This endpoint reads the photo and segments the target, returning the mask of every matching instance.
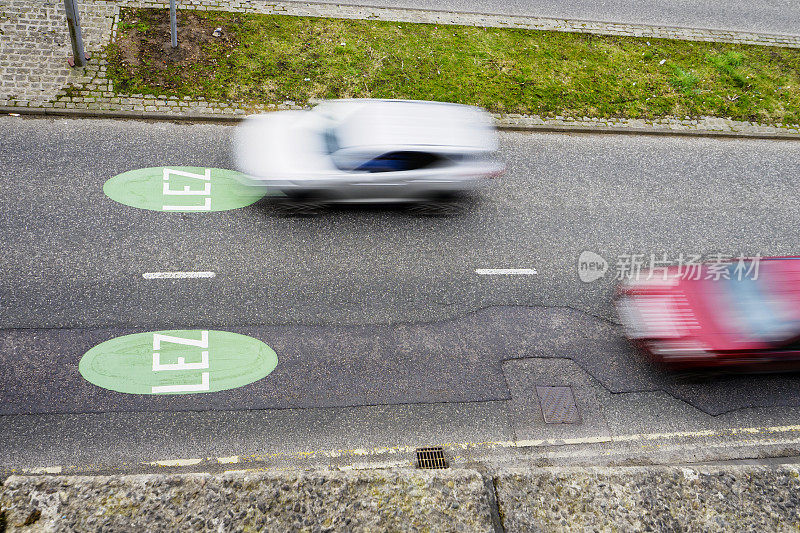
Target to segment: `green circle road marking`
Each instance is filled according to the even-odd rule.
[[[277,355],[269,346],[254,338],[230,332],[209,330],[171,330],[155,332],[140,333],[118,337],[104,342],[87,351],[79,362],[79,371],[86,380],[100,387],[119,392],[137,394],[180,394],[214,392],[241,387],[264,378],[274,370],[277,364]]]
[[[153,167],[133,170],[114,176],[104,184],[103,191],[109,198],[126,205],[143,209],[172,212],[203,212],[228,210],[248,206],[265,196],[265,189],[244,184],[247,179],[242,173],[224,169],[197,167]]]

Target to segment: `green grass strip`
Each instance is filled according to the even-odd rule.
[[[495,28],[212,12],[181,11],[179,25],[192,28],[192,34],[180,36],[185,58],[169,57],[168,47],[151,44],[169,42],[167,10],[123,8],[116,43],[108,46],[109,74],[117,92],[199,97],[217,101],[233,101],[248,105],[280,104],[287,100],[304,103],[313,98],[403,98],[446,101],[477,105],[496,112],[567,116],[653,118],[664,116],[713,116],[770,123],[800,123],[800,53],[798,49]],[[223,27],[223,38],[209,37],[215,27]]]

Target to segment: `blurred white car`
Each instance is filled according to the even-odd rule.
[[[302,207],[334,202],[398,202],[447,203],[504,172],[505,166],[496,159],[497,139],[491,116],[478,108],[457,104],[417,101],[355,99],[327,101],[308,111],[282,111],[248,117],[237,129],[234,140],[235,160],[247,184],[265,188],[272,193],[283,193],[286,201]]]

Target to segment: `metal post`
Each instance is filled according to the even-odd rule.
[[[174,49],[178,46],[177,41],[177,25],[176,4],[176,0],[170,0],[170,8],[171,30],[171,44]]]
[[[73,56],[74,66],[83,67],[86,63],[86,58],[83,44],[78,10],[75,4],[75,0],[64,0],[66,14],[73,52]]]

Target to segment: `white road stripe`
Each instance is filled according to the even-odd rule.
[[[168,467],[179,467],[192,466],[200,463],[203,460],[200,458],[194,458],[190,459],[185,459],[165,460],[146,463],[153,466]]]
[[[205,272],[152,272],[143,274],[144,279],[168,279],[191,278],[211,278],[215,277],[215,273],[210,271]]]
[[[539,273],[534,269],[476,269],[475,273],[479,275],[535,275]]]
[[[29,474],[61,474],[63,470],[62,466],[55,466],[51,467],[45,467],[24,469],[25,472]]]

